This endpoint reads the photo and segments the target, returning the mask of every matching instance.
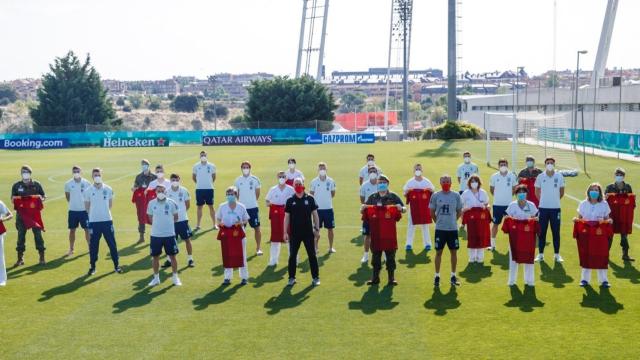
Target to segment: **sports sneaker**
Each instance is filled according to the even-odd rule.
[[[119,266],[117,266],[114,270],[115,272],[119,274],[123,274],[124,272],[124,270]]]
[[[543,262],[544,260],[544,255],[541,253],[540,253],[536,256],[535,261],[538,262]]]
[[[224,285],[229,285],[231,284],[231,280],[229,279],[224,279],[223,283],[221,284]]]
[[[155,277],[155,275],[149,283],[148,286],[151,287],[156,286],[160,284],[160,280],[159,277]]]
[[[268,266],[273,267],[271,266],[276,266],[279,264],[276,262],[270,262],[269,261]]]
[[[213,230],[217,230],[215,231],[219,230],[219,226],[217,224],[213,226]]]
[[[560,262],[560,263],[564,261],[560,254],[555,254],[555,256],[554,257],[556,262]]]
[[[192,268],[195,267],[195,263],[193,259],[189,259],[191,260],[188,260],[188,267]]]
[[[171,267],[171,262],[170,260],[166,260],[161,266],[161,268],[165,269]]]
[[[192,231],[192,233],[195,233],[201,229],[200,226],[196,226]]]
[[[318,278],[316,278],[312,280],[312,286],[319,286],[320,284],[320,279]]]
[[[330,248],[329,253],[336,253],[336,252],[335,248]]]
[[[506,284],[510,287],[517,285],[514,283],[516,282],[509,282]]]
[[[428,244],[427,244],[424,249],[426,252],[430,251],[432,249],[432,245]]]
[[[287,286],[291,286],[290,287],[296,284],[296,279],[294,278],[290,278],[288,281]]]
[[[435,287],[439,287],[440,283],[440,277],[438,276],[437,275],[434,279],[434,285]]]
[[[87,274],[89,276],[94,275],[96,273],[96,269],[92,267],[93,268],[90,268]]]
[[[4,281],[2,282],[0,282],[0,286],[6,286],[6,282]]]
[[[580,284],[579,286],[581,287],[585,287],[589,285],[589,283],[587,281],[583,280],[582,281],[581,279]]]
[[[532,281],[531,283],[525,283],[525,286],[534,287],[535,287],[535,285]]]
[[[242,279],[240,283],[241,286],[247,285],[248,284],[248,280],[246,279]]]
[[[459,281],[458,281],[456,276],[452,276],[450,281],[452,286],[459,286],[461,285]]]
[[[180,280],[178,276],[174,274],[172,277],[173,284],[176,286],[182,286],[181,280]]]
[[[367,263],[369,259],[369,254],[367,253],[365,253],[361,259],[361,263]]]
[[[600,286],[602,287],[600,288],[610,288],[611,286],[608,281],[604,281]]]
[[[257,256],[261,256],[263,255],[263,251],[261,250],[257,250],[256,254]]]
[[[63,256],[67,257],[71,257],[74,253],[74,251],[72,250],[70,250]]]
[[[405,248],[406,251],[412,251],[412,245],[406,245]]]

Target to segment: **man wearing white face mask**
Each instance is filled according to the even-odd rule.
[[[177,174],[170,174],[171,185],[165,192],[168,198],[174,201],[178,207],[178,220],[174,225],[176,240],[182,239],[185,243],[187,254],[188,267],[194,267],[195,265],[192,254],[192,244],[191,242],[192,232],[189,225],[187,212],[190,207],[190,195],[188,191],[185,187],[180,185],[180,176]],[[171,261],[167,260],[163,266],[163,268],[167,268],[171,265]]]
[[[285,172],[287,177],[286,184],[293,187],[293,183],[296,178],[300,178],[304,180],[304,176],[302,172],[300,170],[296,169],[297,163],[295,159],[293,158],[289,158],[288,161],[288,170]]]
[[[367,162],[360,170],[359,173],[359,183],[361,186],[364,181],[368,180],[368,171],[369,167],[376,167],[378,173],[382,175],[382,169],[378,166],[376,165],[375,160],[375,156],[372,154],[368,154],[366,158]]]
[[[155,171],[156,179],[150,182],[148,186],[146,191],[155,191],[156,187],[160,185],[162,185],[165,189],[170,188],[171,184],[170,180],[165,177],[165,174],[163,165],[159,164],[155,167]]]
[[[197,213],[197,223],[194,232],[199,230],[200,228],[202,216],[202,209],[205,204],[208,206],[211,219],[213,224],[213,228],[217,230],[216,219],[214,206],[214,183],[216,179],[216,166],[208,161],[206,151],[200,151],[200,161],[193,166],[192,179],[196,185],[196,189],[195,193],[196,197]]]
[[[496,246],[496,237],[501,223],[504,216],[506,216],[506,211],[512,200],[515,187],[517,184],[517,180],[515,176],[508,168],[508,161],[503,158],[498,161],[499,171],[492,175],[490,179],[490,191],[494,199],[492,211],[493,214],[491,234],[491,250],[495,250]]]
[[[39,196],[43,202],[46,196],[40,183],[32,179],[32,171],[31,167],[27,165],[22,165],[21,170],[22,180],[15,183],[12,187],[11,195],[14,202],[20,199]],[[18,256],[15,266],[19,266],[24,265],[24,257],[26,238],[26,233],[28,228],[24,221],[30,222],[30,219],[23,219],[19,212],[16,215],[15,224],[18,234],[17,246],[16,249]],[[42,228],[37,227],[30,227],[34,235],[35,244],[36,248],[39,252],[40,257],[39,262],[41,265],[45,265],[45,247],[44,240],[42,236]]]
[[[407,236],[405,250],[411,251],[416,228],[415,224],[419,224],[422,229],[422,234],[423,244],[425,251],[431,251],[432,245],[429,230],[429,224],[432,219],[426,217],[429,213],[429,201],[431,195],[423,190],[429,190],[432,195],[435,191],[435,187],[427,178],[423,176],[422,168],[422,164],[414,164],[414,177],[408,180],[403,189],[405,197],[408,198],[407,203],[412,207],[417,207],[421,206],[425,209],[419,213],[423,216],[419,219],[413,219],[413,213],[417,213],[413,208],[408,217],[408,221]],[[417,195],[415,200],[410,199],[415,195]]]
[[[91,186],[90,182],[82,177],[80,166],[73,166],[72,171],[73,177],[65,183],[64,188],[65,196],[68,203],[68,218],[69,240],[69,250],[66,256],[71,256],[74,252],[74,247],[76,236],[76,230],[79,226],[84,230],[86,243],[89,244],[88,219],[88,215],[84,206],[84,201],[83,192]]]
[[[479,175],[479,169],[477,165],[471,161],[471,155],[469,151],[465,151],[463,154],[463,163],[458,166],[457,171],[457,178],[460,185],[460,189],[459,193],[461,194],[468,189],[467,185],[469,178],[473,175]]]
[[[119,258],[111,212],[114,194],[110,186],[103,184],[101,168],[93,168],[92,173],[94,184],[84,192],[84,198],[85,208],[88,213],[89,219],[90,245],[90,267],[88,275],[95,274],[98,257],[99,245],[100,240],[104,236],[110,251],[110,256],[113,262],[116,273],[123,273],[122,269],[119,265]]]
[[[259,256],[263,255],[263,251],[261,249],[261,231],[259,215],[258,201],[261,191],[261,183],[259,178],[251,174],[251,164],[248,160],[241,163],[241,169],[242,175],[235,179],[235,187],[237,188],[239,195],[239,200],[246,208],[247,212],[249,215],[249,226],[255,230],[256,254]]]
[[[155,286],[160,284],[159,269],[159,258],[163,250],[170,260],[172,269],[172,281],[175,286],[181,286],[182,284],[178,276],[176,255],[180,252],[176,241],[175,224],[179,220],[179,215],[178,205],[172,200],[167,198],[164,185],[161,184],[156,187],[156,198],[150,201],[147,209],[147,213],[152,223],[151,231],[150,250],[150,254],[152,258],[153,276],[151,281],[148,286]]]
[[[335,181],[331,177],[327,176],[327,164],[321,161],[318,165],[318,176],[312,180],[311,185],[310,195],[314,197],[318,206],[319,226],[321,228],[326,228],[329,242],[329,253],[335,253],[334,245],[334,236],[335,220],[332,199],[335,197],[336,187]],[[317,253],[319,250],[319,237],[317,237],[315,241],[315,247]]]
[[[550,224],[553,240],[553,244],[555,256],[555,261],[562,262],[563,260],[559,253],[560,247],[561,206],[561,199],[564,195],[565,187],[564,176],[554,170],[555,162],[554,158],[549,157],[545,159],[545,165],[546,171],[536,177],[535,188],[536,195],[539,200],[539,215],[540,231],[538,247],[539,253],[535,261],[544,261],[543,255],[546,242],[546,237],[547,229]]]
[[[361,206],[365,204],[370,196],[378,191],[378,179],[379,175],[378,170],[375,166],[368,167],[368,177],[369,181],[362,183],[360,190],[360,200]],[[369,225],[367,221],[363,221],[362,226],[362,233],[364,237],[364,253],[360,263],[367,263],[369,259],[370,241],[370,232]]]
[[[144,237],[147,220],[146,210],[148,202],[145,196],[145,191],[151,182],[156,179],[156,175],[150,171],[150,162],[145,159],[141,159],[141,172],[136,177],[132,189],[133,195],[132,202],[134,202],[136,207],[138,222],[139,239],[137,243],[140,244],[144,242]]]
[[[271,187],[266,197],[266,204],[269,209],[269,217],[271,225],[271,235],[270,239],[271,245],[269,266],[275,266],[278,264],[281,245],[285,240],[285,232],[288,230],[284,228],[285,206],[288,199],[295,195],[295,190],[290,186],[285,183],[287,179],[284,171],[280,171],[277,173],[278,185]]]

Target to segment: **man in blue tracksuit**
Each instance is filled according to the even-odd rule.
[[[114,193],[110,186],[103,183],[100,168],[94,168],[92,171],[93,185],[84,191],[84,201],[89,220],[90,246],[90,267],[88,275],[95,275],[95,265],[98,258],[99,242],[103,235],[110,251],[110,255],[113,262],[116,273],[123,273],[122,269],[119,265],[119,257],[115,237],[112,216],[110,211],[112,204]]]
[[[554,170],[555,164],[555,159],[550,157],[545,159],[545,171],[537,176],[535,183],[535,191],[539,201],[539,215],[540,231],[538,249],[539,247],[539,253],[535,261],[544,261],[543,255],[546,242],[546,235],[548,226],[550,225],[553,239],[553,244],[555,256],[555,261],[562,262],[563,260],[559,253],[560,247],[561,204],[560,203],[561,199],[564,195],[565,185],[563,175]]]

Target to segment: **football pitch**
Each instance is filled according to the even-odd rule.
[[[130,189],[142,158],[165,165],[165,174],[178,173],[194,198],[190,171],[202,147],[103,149],[99,148],[40,151],[0,152],[0,199],[9,204],[10,186],[19,179],[20,165],[29,163],[48,196],[43,213],[48,264],[39,267],[32,235],[27,233],[26,265],[14,269],[16,233],[13,220],[8,223],[4,247],[9,278],[6,288],[0,288],[0,359],[107,358],[130,359],[186,358],[261,359],[316,358],[420,359],[431,358],[543,358],[586,359],[593,358],[632,359],[640,356],[640,265],[622,262],[618,235],[613,243],[609,273],[612,289],[599,289],[593,273],[592,288],[579,288],[580,270],[571,220],[590,182],[610,183],[616,166],[625,167],[629,184],[639,187],[639,163],[588,156],[589,175],[567,178],[566,196],[562,201],[562,264],[551,262],[552,247],[547,247],[546,262],[535,265],[536,290],[523,290],[521,268],[516,289],[507,287],[508,238],[500,232],[496,252],[486,254],[484,265],[467,265],[466,241],[462,239],[458,270],[462,285],[456,289],[448,286],[449,258],[447,249],[443,258],[443,286],[433,289],[434,252],[422,252],[420,230],[416,235],[413,252],[404,252],[406,217],[399,222],[397,287],[387,287],[384,270],[381,286],[367,287],[371,267],[359,264],[362,253],[357,176],[367,153],[375,153],[377,163],[390,178],[390,190],[400,193],[404,183],[413,175],[412,164],[422,162],[425,174],[435,185],[443,173],[454,175],[464,150],[471,150],[487,190],[489,176],[498,170],[484,165],[484,141],[418,142],[362,145],[277,145],[261,147],[209,147],[209,160],[217,165],[216,206],[223,200],[223,192],[240,174],[240,161],[252,161],[254,174],[262,180],[260,208],[265,256],[256,257],[252,230],[248,230],[247,249],[250,282],[241,288],[236,271],[232,285],[223,288],[220,246],[214,231],[200,230],[194,241],[195,268],[186,268],[186,252],[181,242],[178,258],[182,288],[171,285],[170,271],[161,271],[162,285],[148,288],[152,273],[148,242],[137,246],[137,222]],[[269,227],[264,197],[289,157],[294,157],[309,182],[316,174],[318,160],[328,162],[328,175],[336,180],[336,253],[328,255],[326,233],[323,229],[319,257],[322,285],[313,289],[306,254],[302,250],[297,283],[293,288],[286,287],[286,250],[282,251],[278,268],[267,267]],[[76,255],[64,259],[67,248],[67,209],[63,188],[74,164],[82,166],[86,178],[94,165],[103,168],[103,180],[114,189],[115,197],[112,211],[124,274],[114,273],[105,242],[101,243],[97,274],[87,278],[88,252],[81,235],[76,242]],[[630,237],[631,256],[640,257],[638,228]],[[567,158],[581,164],[575,153],[557,150],[559,168]],[[491,154],[510,158],[510,146],[495,144]],[[520,145],[519,158],[532,151],[542,164],[541,149]],[[190,225],[195,226],[195,205],[189,210]],[[205,210],[204,230],[212,225]]]

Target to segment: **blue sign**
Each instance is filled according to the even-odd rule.
[[[307,135],[305,138],[305,144],[322,144],[323,142],[322,135],[318,133],[314,133],[314,134]]]
[[[273,139],[272,135],[226,135],[228,136],[220,135],[218,136],[212,135],[210,136],[202,136],[202,145],[207,146],[235,145],[269,145],[273,143]]]
[[[375,135],[372,133],[338,133],[336,134],[321,134],[321,139],[323,144],[337,144],[341,143],[346,144],[371,144],[375,142]]]
[[[54,149],[67,148],[69,147],[69,143],[68,139],[43,139],[23,138],[21,139],[4,139],[0,140],[0,149],[12,149],[16,150],[27,149]]]

